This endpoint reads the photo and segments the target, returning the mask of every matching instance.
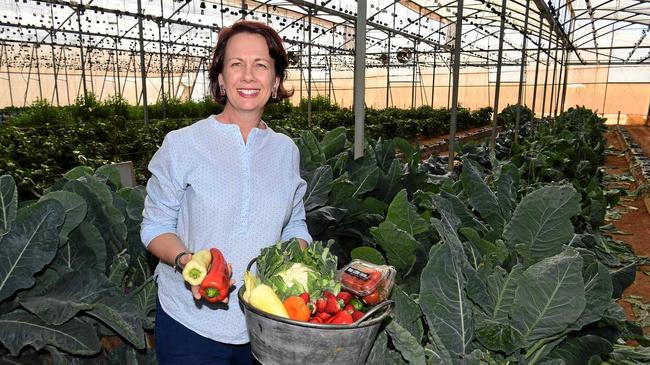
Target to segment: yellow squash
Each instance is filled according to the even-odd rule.
[[[282,302],[270,286],[263,284],[257,286],[250,292],[249,301],[250,305],[265,312],[285,318],[290,318]]]

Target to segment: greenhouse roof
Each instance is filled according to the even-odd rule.
[[[142,46],[150,57],[149,70],[165,67],[182,68],[187,60],[206,62],[222,26],[230,24],[242,17],[266,22],[278,30],[287,43],[292,65],[309,62],[312,68],[352,69],[353,61],[357,2],[337,0],[244,1],[245,11],[241,1],[223,0],[143,0],[140,6],[136,0],[90,0],[78,2],[73,0],[0,0],[4,12],[0,17],[0,42],[4,45],[0,57],[12,67],[20,67],[37,62],[46,66],[57,60],[65,59],[66,67],[81,68],[85,57],[90,61],[89,68],[105,69],[107,62],[118,62],[126,67],[140,47],[139,19],[142,18]],[[503,1],[506,5],[504,21],[503,65],[516,65],[521,63],[524,40],[527,49],[540,49],[552,61],[568,56],[568,64],[650,64],[650,40],[646,36],[650,29],[650,3],[646,0],[529,0],[464,0],[462,32],[462,66],[488,66],[497,62]],[[454,44],[457,6],[457,0],[368,0],[366,41],[367,67],[412,67],[414,58],[422,64],[437,62],[448,65]],[[537,52],[527,52],[527,62],[550,62],[536,57]],[[171,65],[162,65],[162,53],[175,59]],[[117,54],[119,61],[112,61]]]

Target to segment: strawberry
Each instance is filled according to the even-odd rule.
[[[329,297],[335,298],[335,297],[330,291],[326,290],[324,290],[323,293],[322,292],[324,298],[331,298]]]
[[[306,292],[303,293],[298,296],[307,304],[308,302],[309,304],[310,299],[309,294]]]
[[[326,306],[324,311],[327,313],[334,314],[340,311],[341,311],[342,305],[342,301],[339,300],[334,297],[331,297],[327,298]]]
[[[353,321],[355,322],[361,318],[365,313],[360,311],[356,311],[356,309],[352,314]]]
[[[321,319],[322,318],[314,317],[307,322],[312,323],[316,323],[321,324],[325,322]]]
[[[326,299],[322,298],[318,298],[315,303],[316,311],[317,313],[321,313],[324,312],[327,305],[327,303]]]
[[[351,293],[343,291],[341,291],[337,296],[337,298],[343,300],[344,306],[345,304],[346,306],[353,297],[353,295]]]
[[[317,314],[316,314],[315,318],[319,318],[324,321],[328,320],[332,315],[328,313],[324,312],[322,312]]]
[[[355,310],[355,309],[353,305],[349,304],[345,306],[343,310],[344,310],[350,313],[351,315]]]

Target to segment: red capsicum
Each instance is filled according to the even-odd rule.
[[[209,271],[201,283],[199,291],[202,297],[211,303],[222,301],[227,297],[230,289],[230,282],[227,264],[221,251],[215,248],[211,248],[210,253],[212,258]]]

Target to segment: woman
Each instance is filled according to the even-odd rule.
[[[311,239],[306,227],[303,200],[307,184],[299,175],[299,150],[290,138],[275,132],[261,120],[265,105],[293,95],[283,87],[288,61],[281,39],[275,31],[261,22],[240,21],[221,30],[209,71],[211,93],[224,107],[223,112],[168,134],[148,165],[152,175],[148,182],[141,236],[143,243],[161,261],[156,269],[159,299],[155,326],[156,348],[159,364],[248,364],[252,362],[245,320],[234,291],[218,307],[201,300],[197,288],[187,285],[179,272],[191,258],[191,252],[212,247],[220,249],[231,266],[232,277],[240,282],[248,262],[259,254],[261,248],[292,238],[298,238],[304,248]]]

